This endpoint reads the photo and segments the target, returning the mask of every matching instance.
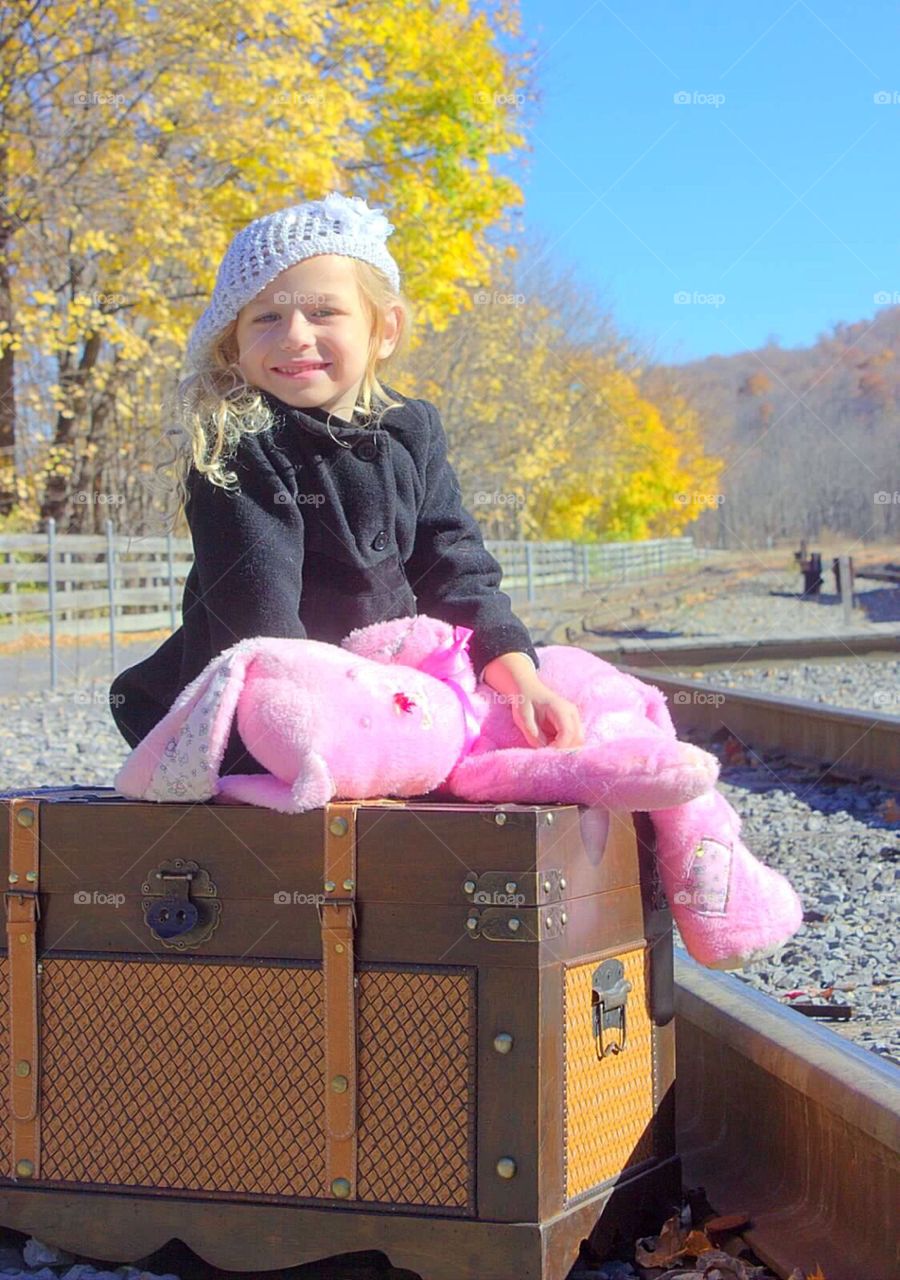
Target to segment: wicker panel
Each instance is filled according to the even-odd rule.
[[[166,1190],[235,1193],[292,1199],[325,1197],[321,974],[318,966],[240,964],[175,960],[164,962],[79,957],[44,959],[42,980],[41,1181]],[[359,1200],[474,1211],[474,984],[471,971],[373,969],[359,972]],[[0,992],[0,1067],[8,1071],[6,985]],[[9,1168],[10,1133],[3,1127],[5,1161],[0,1176]]]
[[[5,954],[0,957],[0,1079],[7,1104],[4,1108],[4,1122],[0,1127],[0,1178],[5,1179],[10,1178],[12,1173],[11,1166],[12,1145],[9,1123],[9,1112],[8,1097],[10,1064],[9,1063],[9,973],[7,956]]]
[[[61,958],[44,960],[42,987],[42,1179],[127,1186],[255,1192],[295,1197],[320,1194],[323,1181],[321,1001],[320,971],[312,968],[188,962],[124,962],[119,960]]]
[[[627,1042],[624,1051],[598,1059],[592,1024],[592,977],[599,960],[567,968],[565,974],[565,1186],[567,1199],[573,1198],[654,1155],[653,1129],[654,1105],[652,1024],[647,1006],[648,964],[644,948],[619,955],[632,988],[627,1000]]]
[[[358,1199],[397,1204],[467,1208],[471,1204],[470,1170],[474,1170],[474,1135],[472,1130],[474,1095],[473,989],[470,974],[417,971],[363,971],[359,976],[359,1092]]]

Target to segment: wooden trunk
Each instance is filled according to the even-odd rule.
[[[135,1262],[177,1236],[215,1267],[259,1272],[358,1250],[378,1249],[425,1280],[563,1280],[587,1237],[598,1251],[657,1226],[680,1185],[674,1147],[674,1046],[671,920],[654,871],[646,817],[570,806],[479,805],[432,800],[345,802],[297,816],[244,805],[146,803],[93,787],[6,793],[0,830],[9,864],[7,951],[1,956],[0,1068],[9,1082],[9,1124],[0,1128],[0,1224],[93,1257]]]

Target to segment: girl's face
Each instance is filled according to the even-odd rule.
[[[238,364],[247,382],[298,408],[323,408],[350,422],[365,371],[371,327],[355,277],[352,260],[346,256],[326,254],[308,258],[284,270],[239,312],[237,327]],[[394,307],[385,316],[385,336],[377,353],[381,359],[391,354],[400,336],[400,309]]]

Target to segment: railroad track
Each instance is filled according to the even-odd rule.
[[[813,1275],[817,1265],[828,1280],[896,1280],[900,1273],[896,1214],[900,1199],[900,1071],[870,1053],[847,1043],[729,975],[702,969],[685,955],[676,954],[676,1126],[686,1186],[702,1186],[718,1212],[749,1211],[753,1226],[741,1234],[760,1259],[782,1277],[798,1266]]]
[[[753,1225],[741,1233],[758,1258],[783,1278],[798,1267],[831,1280],[899,1280],[897,1208],[900,1203],[900,1072],[892,1063],[846,1041],[735,977],[702,968],[683,953],[676,953],[676,1125],[685,1186],[701,1187],[719,1213],[748,1212]],[[700,644],[645,642],[597,646],[585,621],[578,632],[564,619],[557,619],[543,643],[577,643],[665,691],[679,736],[702,744],[723,730],[753,749],[779,752],[842,777],[870,776],[896,784],[900,781],[900,718],[738,690],[669,675],[665,668],[792,658],[807,659],[900,650],[900,638],[886,635],[765,641],[736,638]]]

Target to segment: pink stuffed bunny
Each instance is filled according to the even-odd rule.
[[[436,790],[472,801],[576,804],[649,812],[655,826],[661,879],[687,949],[700,963],[719,968],[737,968],[781,946],[800,926],[803,908],[786,878],[759,863],[739,840],[739,816],[714,788],[719,766],[710,754],[677,740],[662,693],[586,652],[566,645],[541,649],[541,680],[579,706],[586,745],[566,750],[528,747],[514,722],[509,699],[476,680],[466,649],[471,632],[421,615],[374,625],[351,633],[339,647],[315,641],[254,637],[222,653],[183,691],[167,715],[130,755],[114,780],[122,795],[142,799],[244,802],[293,813],[319,807],[331,799],[421,795]],[[245,745],[269,773],[218,776],[225,749],[234,722]]]

